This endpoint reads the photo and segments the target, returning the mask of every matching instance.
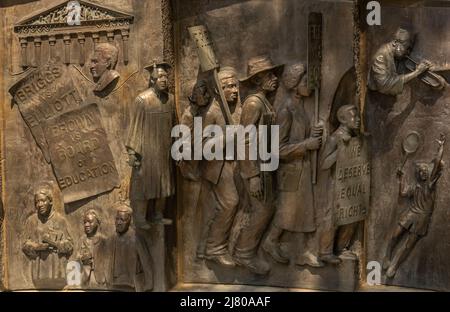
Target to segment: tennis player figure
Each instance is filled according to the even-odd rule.
[[[408,209],[401,214],[397,225],[391,237],[383,264],[383,269],[386,270],[386,275],[389,279],[394,277],[399,266],[408,256],[420,238],[424,237],[427,233],[434,207],[435,198],[436,184],[441,175],[443,164],[442,160],[445,137],[442,133],[437,141],[439,146],[437,155],[431,163],[417,162],[415,165],[415,176],[416,182],[412,185],[405,185],[404,177],[404,173],[400,168],[397,173],[399,178],[400,190],[400,196],[408,198],[410,201]],[[395,248],[397,250],[392,254]],[[403,240],[405,235],[408,236]],[[400,243],[402,244],[396,248]]]

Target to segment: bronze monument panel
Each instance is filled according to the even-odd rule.
[[[446,259],[450,251],[446,236],[449,231],[448,216],[448,144],[443,144],[448,134],[449,71],[448,60],[449,54],[447,44],[449,36],[446,30],[449,26],[448,17],[450,10],[443,2],[426,2],[414,7],[408,6],[408,1],[398,7],[393,1],[384,1],[381,7],[382,23],[379,27],[366,27],[365,34],[367,48],[364,65],[367,69],[364,74],[368,74],[365,101],[365,130],[370,133],[369,142],[371,146],[371,206],[367,220],[367,261],[379,261],[382,266],[382,284],[449,291],[450,272]],[[441,156],[445,164],[438,163]]]
[[[148,222],[152,227],[146,231],[136,227],[140,216],[132,181],[132,169],[127,162],[126,142],[131,122],[138,112],[133,104],[137,96],[148,89],[151,76],[145,69],[157,59],[173,63],[170,41],[169,25],[164,22],[170,12],[170,1],[135,1],[131,0],[85,1],[42,0],[38,1],[7,1],[0,4],[1,38],[2,44],[0,64],[5,75],[1,77],[2,118],[5,122],[2,131],[2,155],[6,156],[2,166],[2,201],[7,208],[0,215],[5,234],[2,238],[0,286],[9,290],[56,289],[84,289],[134,291],[165,291],[176,283],[174,272],[175,267],[173,228],[154,221],[153,206],[149,207]],[[175,185],[171,184],[167,199],[161,207],[168,218],[174,219],[175,208],[173,196]],[[153,120],[175,121],[174,106],[172,96],[165,114],[155,114]],[[162,131],[169,139],[168,147],[157,149],[163,153],[161,159],[170,154],[171,121]],[[165,80],[164,92],[173,87],[173,72],[168,71],[167,75],[159,80]],[[144,183],[156,180],[151,171],[141,178]],[[162,164],[145,154],[146,164],[154,160],[154,169]],[[174,172],[168,168],[168,179],[174,179]],[[143,137],[143,142],[158,148],[157,142],[147,142]],[[153,133],[153,138],[159,138],[158,133]]]
[[[353,65],[351,43],[353,39],[352,16],[353,7],[347,3],[318,3],[314,1],[286,1],[279,5],[266,1],[226,1],[219,4],[202,1],[194,4],[176,0],[175,11],[178,23],[175,30],[178,64],[178,104],[182,123],[195,131],[197,121],[202,121],[201,130],[216,125],[224,129],[228,120],[234,120],[235,125],[275,131],[271,126],[279,126],[279,166],[273,171],[260,170],[266,161],[259,157],[254,160],[208,160],[204,158],[181,162],[181,201],[183,218],[179,225],[182,275],[181,280],[185,282],[264,285],[344,290],[354,290],[357,284],[358,256],[362,255],[360,248],[360,218],[350,220],[352,244],[348,243],[338,252],[328,240],[335,237],[333,206],[334,187],[327,185],[335,170],[320,170],[319,159],[327,141],[334,130],[326,121],[347,99],[338,97],[339,106],[329,108],[341,79]],[[207,25],[207,40],[199,41],[194,26]],[[231,116],[221,107],[223,102],[228,106]],[[202,143],[207,146],[212,139],[204,138]],[[266,22],[261,21],[257,16],[267,16]],[[281,20],[275,21],[277,14],[281,14]],[[337,22],[343,27],[332,27]],[[352,106],[352,115],[358,109]],[[248,16],[241,12],[254,12]],[[251,147],[245,142],[245,150]],[[229,29],[240,29],[234,33]]]
[[[0,95],[2,128],[0,132],[0,290],[169,291],[178,283],[248,285],[257,290],[262,286],[348,291],[377,284],[450,291],[448,204],[449,198],[449,122],[449,6],[442,1],[380,0],[381,10],[366,8],[369,1],[159,0],[2,0],[0,6]]]

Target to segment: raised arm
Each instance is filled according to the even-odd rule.
[[[437,154],[435,158],[433,160],[433,168],[430,177],[430,187],[431,187],[436,183],[439,178],[441,174],[442,164],[443,153],[445,141],[445,135],[441,133],[440,137],[437,141],[439,145]]]

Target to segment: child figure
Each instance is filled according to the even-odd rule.
[[[405,185],[404,178],[404,173],[400,168],[397,173],[399,178],[400,190],[400,196],[409,198],[410,202],[407,210],[401,214],[398,223],[390,240],[385,258],[383,264],[383,269],[386,270],[386,275],[389,279],[394,277],[399,266],[407,257],[410,253],[419,239],[426,235],[430,222],[434,206],[435,197],[436,183],[441,176],[443,163],[442,164],[443,149],[445,141],[445,137],[442,133],[437,141],[439,145],[438,153],[431,163],[424,163],[422,162],[416,163],[415,172],[416,185]],[[393,255],[392,254],[396,246],[401,242],[404,235],[407,235],[406,240],[398,247]]]

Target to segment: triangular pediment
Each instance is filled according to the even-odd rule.
[[[81,1],[76,1],[80,4],[81,10],[80,18],[81,24],[90,24],[101,21],[132,20],[134,16],[123,12],[86,1]],[[18,27],[25,26],[56,25],[67,24],[68,11],[67,6],[70,1],[65,1],[60,4],[52,8],[44,10],[24,18],[14,26]]]

